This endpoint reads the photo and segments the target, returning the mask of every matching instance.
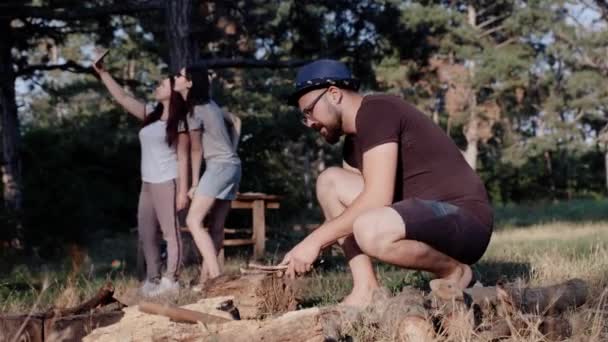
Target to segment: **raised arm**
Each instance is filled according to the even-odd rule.
[[[145,103],[129,95],[114,79],[104,67],[99,67],[94,64],[93,65],[94,70],[99,74],[100,78],[114,99],[126,110],[131,114],[141,120],[143,120],[146,114],[145,111]]]

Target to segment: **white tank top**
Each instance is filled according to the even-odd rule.
[[[178,170],[176,149],[173,147],[169,147],[166,141],[166,121],[159,120],[146,126],[139,131],[139,137],[141,148],[141,173],[143,181],[151,183],[160,183],[177,178]],[[146,113],[149,113],[150,108],[146,108]]]

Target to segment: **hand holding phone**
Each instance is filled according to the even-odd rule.
[[[108,54],[110,50],[109,49],[105,51],[98,57],[97,57],[93,63],[93,67],[97,73],[104,71],[103,60]]]

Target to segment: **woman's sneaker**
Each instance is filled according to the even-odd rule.
[[[143,296],[147,297],[151,297],[158,287],[160,285],[159,282],[151,280],[145,280],[143,286],[141,286],[140,290],[140,294]]]
[[[179,284],[178,282],[166,277],[162,277],[161,281],[160,282],[156,288],[151,292],[151,296],[157,296],[170,293],[175,293],[179,292]]]

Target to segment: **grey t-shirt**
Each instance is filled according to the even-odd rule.
[[[201,129],[202,142],[204,154],[203,156],[206,162],[220,162],[241,163],[236,151],[236,144],[232,139],[239,139],[237,135],[229,115],[222,110],[215,102],[211,101],[204,105],[198,105],[194,107],[194,113],[187,116],[188,126],[189,130]],[[186,131],[182,123],[179,128],[180,131]]]

